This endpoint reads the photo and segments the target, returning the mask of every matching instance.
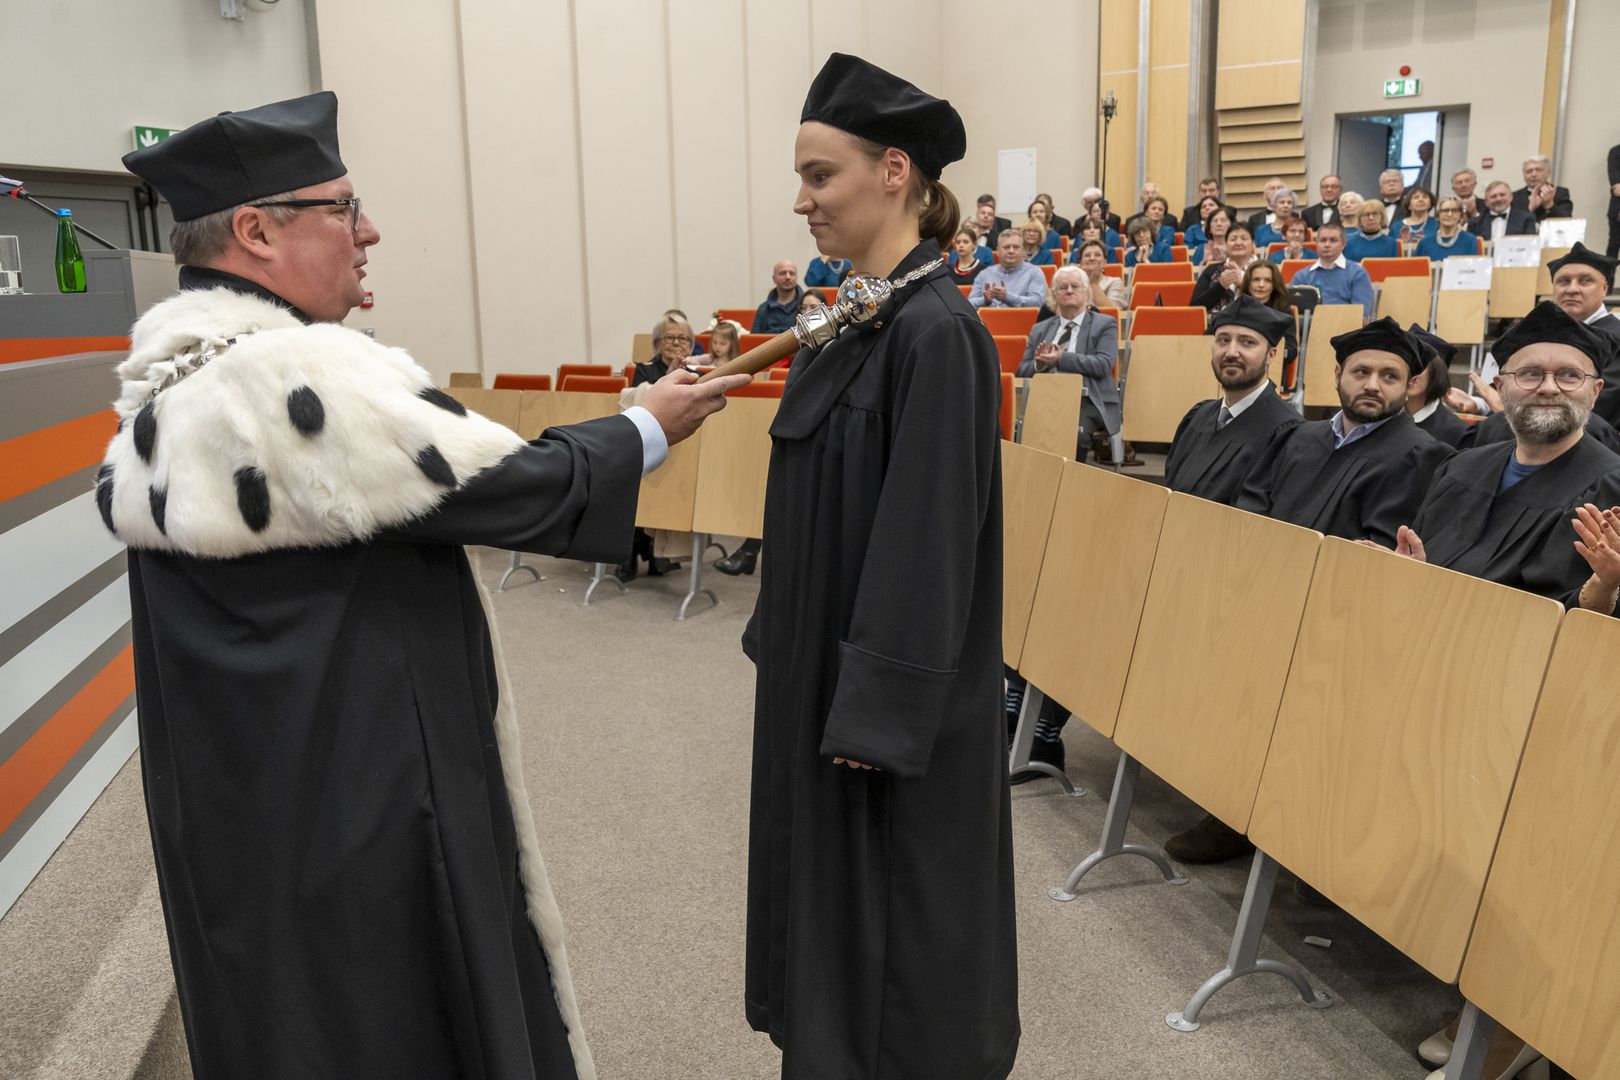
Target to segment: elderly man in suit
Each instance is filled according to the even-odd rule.
[[[1513,191],[1506,182],[1498,180],[1490,183],[1485,190],[1483,212],[1469,223],[1468,230],[1488,241],[1499,239],[1506,235],[1535,235],[1538,231],[1537,221],[1532,212],[1513,205]]]
[[[1550,173],[1551,167],[1549,157],[1537,154],[1526,159],[1522,167],[1525,186],[1513,192],[1512,204],[1515,208],[1533,213],[1537,223],[1549,217],[1564,218],[1573,216],[1572,202],[1568,188],[1552,184]]]
[[[1089,309],[1090,285],[1085,270],[1073,265],[1060,268],[1053,276],[1047,305],[1057,314],[1035,324],[1030,333],[1023,359],[1015,374],[1022,378],[1044,373],[1078,374],[1085,379],[1076,460],[1084,462],[1094,433],[1102,429],[1111,436],[1118,433],[1121,423],[1120,397],[1114,369],[1118,348],[1118,332],[1114,318]]]

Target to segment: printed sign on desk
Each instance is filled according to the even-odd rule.
[[[1506,235],[1494,242],[1493,257],[1495,267],[1538,267],[1540,263],[1540,251],[1542,244],[1540,236]]]
[[[1584,242],[1587,222],[1585,218],[1547,218],[1540,223],[1540,239],[1543,247],[1570,248],[1578,241]]]
[[[1492,270],[1492,258],[1484,256],[1455,256],[1442,260],[1441,291],[1468,290],[1489,290]]]

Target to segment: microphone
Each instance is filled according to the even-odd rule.
[[[54,219],[58,217],[56,210],[35,198],[27,192],[24,181],[0,175],[0,194],[32,204]],[[119,250],[117,246],[84,226],[74,219],[68,219],[77,232],[90,238],[110,250]]]

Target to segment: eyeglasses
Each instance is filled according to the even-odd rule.
[[[1567,368],[1550,371],[1537,367],[1526,367],[1509,371],[1504,370],[1499,373],[1505,376],[1511,376],[1520,388],[1527,391],[1538,389],[1550,374],[1559,390],[1572,391],[1580,389],[1587,380],[1596,380],[1598,376],[1585,374],[1573,369]]]
[[[693,338],[685,335],[671,334],[666,334],[660,339],[664,342],[675,343],[689,345],[693,343]]]
[[[250,207],[259,208],[275,207],[293,209],[301,209],[325,206],[349,206],[351,211],[350,217],[351,231],[357,234],[359,221],[362,213],[361,199],[357,197],[347,198],[311,199],[297,199],[246,204]]]

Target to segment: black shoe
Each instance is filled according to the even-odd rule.
[[[755,572],[758,553],[760,549],[758,541],[745,540],[732,554],[716,561],[714,565],[717,570],[730,576],[751,575]]]
[[[613,572],[616,578],[622,583],[628,583],[634,580],[638,574],[637,559],[633,556],[628,561],[616,567]]]
[[[678,564],[672,560],[666,558],[653,556],[649,559],[648,576],[653,577],[662,576],[679,570]]]
[[[1061,741],[1049,741],[1037,739],[1032,742],[1029,761],[1045,763],[1061,771],[1065,768],[1065,747]],[[1014,786],[1048,775],[1046,773],[1026,768],[1012,775],[1011,781]]]
[[[1164,845],[1164,851],[1177,861],[1193,864],[1209,864],[1227,861],[1253,852],[1254,846],[1244,835],[1230,828],[1212,815],[1208,816],[1189,829],[1169,839]]]

